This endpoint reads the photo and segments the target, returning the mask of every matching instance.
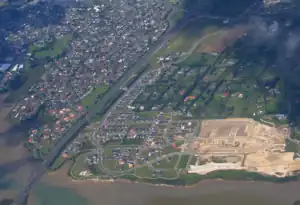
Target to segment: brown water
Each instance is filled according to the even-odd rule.
[[[204,181],[193,187],[189,188],[172,188],[168,187],[143,184],[120,182],[111,183],[107,182],[93,182],[89,181],[81,182],[76,182],[72,181],[66,177],[65,169],[58,172],[44,177],[41,182],[61,187],[71,188],[76,193],[89,200],[91,205],[292,205],[295,201],[300,200],[300,182],[295,182],[284,184],[278,184],[255,182],[240,182],[213,180]],[[30,205],[41,205],[34,203],[34,198],[33,194],[30,198]]]
[[[283,184],[277,184],[257,182],[234,182],[214,180],[204,181],[191,188],[173,188],[143,184],[119,182],[115,183],[83,181],[79,182],[74,182],[67,177],[68,166],[66,166],[55,173],[45,175],[41,180],[44,184],[71,189],[75,195],[79,195],[87,199],[90,205],[292,205],[295,201],[300,200],[300,182],[295,182]],[[27,159],[27,154],[21,143],[22,137],[18,138],[13,137],[13,133],[7,134],[0,136],[0,199],[13,197],[17,192],[19,188],[25,184],[33,165]],[[35,203],[37,196],[31,194],[28,205],[43,205]],[[63,198],[58,203],[52,205],[65,205]],[[14,143],[10,143],[11,137],[15,139]]]
[[[193,187],[189,188],[173,188],[143,184],[120,182],[113,183],[105,182],[95,182],[87,181],[75,182],[68,178],[67,173],[68,165],[56,172],[42,177],[41,183],[73,190],[74,196],[78,195],[87,199],[90,205],[292,205],[295,201],[300,200],[300,182],[295,182],[283,184],[277,184],[257,182],[239,182],[212,180],[204,181]],[[26,159],[26,152],[21,144],[14,146],[7,146],[6,140],[0,138],[0,199],[13,197],[17,192],[18,189],[26,183],[27,178],[33,166]],[[43,205],[35,203],[37,196],[31,194],[28,205]],[[58,203],[52,205],[65,205],[63,198]],[[13,185],[7,186],[13,180]],[[78,204],[82,205],[88,204]]]

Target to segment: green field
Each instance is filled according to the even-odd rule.
[[[196,156],[192,156],[192,159],[191,159],[189,164],[191,165],[195,165],[198,159]]]
[[[63,36],[62,38],[55,40],[53,44],[48,48],[44,50],[36,51],[34,54],[35,57],[37,58],[54,57],[58,56],[58,55],[62,54],[69,44],[73,38],[71,34],[69,35]],[[34,48],[30,49],[34,51],[36,49]]]
[[[54,162],[51,166],[50,168],[51,170],[55,170],[59,168],[63,165],[66,160],[66,159],[61,156],[59,156]]]
[[[105,84],[101,84],[103,85],[100,85],[92,90],[91,93],[86,96],[81,102],[84,106],[88,107],[98,99],[100,99],[103,94],[109,89],[109,86]]]
[[[114,171],[116,170],[120,170],[118,169],[117,168],[117,162],[118,164],[117,160],[103,160],[102,163],[103,168],[107,169],[108,170]]]
[[[136,112],[136,115],[142,117],[147,118],[151,118],[155,117],[160,113],[156,111],[146,111],[144,112]]]
[[[172,39],[170,41],[166,47],[162,48],[156,53],[152,57],[150,61],[150,64],[155,67],[156,67],[156,65],[157,57],[164,56],[170,53],[175,52],[188,52],[196,42],[203,37],[213,32],[215,32],[220,29],[222,24],[220,21],[216,20],[209,20],[205,19],[207,20],[195,20],[190,23],[183,29]],[[175,12],[171,18],[171,21],[175,22],[182,18],[183,14],[183,10],[182,10]]]
[[[137,168],[135,171],[135,175],[138,177],[143,178],[153,178],[153,176],[154,172],[152,168],[147,168],[149,167],[145,166],[141,168]]]
[[[216,56],[210,54],[200,53],[193,53],[190,55],[181,62],[177,64],[178,66],[182,67],[189,66],[196,67],[210,65],[216,60]]]
[[[187,165],[188,161],[190,157],[190,155],[182,155],[180,159],[180,161],[177,167],[179,169],[185,169]]]
[[[174,170],[166,170],[168,171],[163,171],[162,174],[161,178],[170,179],[176,179],[178,176],[177,172]]]
[[[168,46],[167,48],[160,50],[161,54],[163,54],[173,52],[188,52],[189,50],[198,40],[207,35],[218,30],[221,24],[220,22],[215,20],[216,21],[210,20],[212,21],[206,20],[195,20],[185,27],[171,42]]]
[[[78,156],[77,156],[74,162],[69,171],[69,173],[71,176],[78,177],[80,172],[88,170],[88,167],[84,160],[85,160],[88,155],[89,154],[82,154]]]
[[[159,163],[153,164],[153,167],[160,169],[174,169],[179,159],[179,156],[177,155],[170,157],[170,160],[169,158],[167,159],[160,160]]]

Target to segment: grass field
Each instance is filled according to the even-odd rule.
[[[198,41],[202,38],[211,33],[216,32],[219,28],[212,23],[213,24],[209,24],[202,22],[197,21],[190,24],[181,32],[179,34],[168,46],[167,48],[163,50],[163,53],[178,52],[188,52],[191,47]]]
[[[200,43],[195,51],[198,52],[202,53],[203,52],[207,53],[214,52],[220,52],[224,50],[224,48],[231,44],[235,41],[246,32],[247,28],[246,26],[238,25],[236,27],[230,28],[217,29],[217,28],[211,30],[213,31],[208,30],[208,34],[212,33],[212,35],[208,36],[207,37],[204,41],[200,42]],[[218,31],[219,32],[211,33],[214,31]]]
[[[85,171],[88,169],[87,165],[84,160],[87,156],[87,154],[82,154],[77,157],[75,162],[70,169],[70,173],[71,175],[76,177],[78,176],[80,172]]]
[[[178,66],[183,67],[188,66],[195,67],[211,65],[215,60],[216,58],[216,56],[210,54],[200,53],[192,53],[192,54],[188,56],[185,60],[177,64]]]
[[[159,163],[153,164],[153,167],[160,169],[174,169],[179,159],[179,156],[177,155],[170,157],[170,159],[164,159],[158,162],[160,163],[158,164]]]
[[[46,50],[43,50],[35,52],[34,56],[37,58],[54,57],[55,57],[61,54],[66,48],[72,39],[72,35],[70,34],[65,36],[64,36],[61,38],[56,40],[51,47]]]
[[[179,150],[172,147],[165,147],[163,150],[163,155],[164,155],[175,152],[179,152]]]
[[[154,171],[150,168],[149,168],[146,166],[145,166],[141,168],[137,168],[135,171],[135,175],[142,178],[152,178],[154,173]]]
[[[191,48],[191,47],[197,43],[197,41],[207,35],[220,29],[221,24],[223,23],[218,20],[210,20],[204,19],[206,20],[197,20],[193,21],[189,24],[172,39],[170,41],[167,46],[162,48],[152,57],[151,64],[152,66],[156,64],[156,61],[157,57],[166,55],[173,52],[188,52]]]
[[[167,179],[173,179],[178,177],[178,175],[176,171],[174,170],[166,170],[168,171],[164,171],[163,170],[162,175],[161,177]]]
[[[185,169],[187,165],[188,161],[190,157],[190,155],[182,155],[180,159],[180,161],[177,167],[179,169]]]
[[[87,107],[93,103],[105,93],[109,88],[109,86],[105,84],[101,84],[103,85],[100,85],[93,90],[92,89],[91,93],[86,96],[81,102],[83,105]]]
[[[106,147],[104,150],[104,155],[105,157],[109,157],[112,156],[112,148]]]
[[[157,111],[146,111],[144,112],[136,112],[136,115],[141,117],[148,118],[152,118],[158,115],[160,113]]]
[[[102,164],[103,168],[114,171],[114,170],[118,170],[117,167],[117,160],[103,160]]]
[[[55,170],[61,167],[65,161],[66,159],[61,156],[59,156],[54,162],[51,166],[50,168],[51,170]]]
[[[198,159],[196,156],[190,156],[193,158],[191,159],[189,164],[191,165],[195,165]]]

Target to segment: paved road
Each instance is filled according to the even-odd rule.
[[[178,155],[178,156],[187,155],[194,155],[194,153],[192,152],[171,152],[173,153],[166,154],[149,161],[147,163],[139,165],[137,165],[133,168],[129,170],[127,170],[123,172],[118,171],[110,170],[104,167],[102,163],[102,158],[100,165],[104,172],[111,175],[118,176],[123,175],[123,174],[132,170],[139,169],[137,168],[142,168],[148,166],[152,166],[153,164],[158,162],[169,157],[172,157]]]
[[[96,114],[95,110],[99,110],[103,111],[108,104],[110,107],[105,113],[105,115],[109,115],[110,111],[118,101],[118,99],[112,106],[111,102],[115,100],[114,98],[120,98],[128,92],[122,90],[123,85],[127,82],[128,78],[140,70],[145,64],[149,58],[159,48],[171,39],[175,37],[178,30],[180,30],[188,24],[192,19],[185,19],[175,27],[171,29],[161,36],[160,40],[147,52],[147,54],[140,58],[136,65],[129,69],[114,86],[112,86],[99,102],[96,103],[87,110],[88,115],[80,120],[72,126],[61,140],[57,143],[46,157],[43,163],[38,166],[28,179],[26,187],[24,187],[15,199],[13,205],[20,205],[25,202],[30,190],[35,182],[37,182],[47,169],[50,166],[66,145],[78,131],[82,128],[89,122],[91,118],[95,117]],[[202,18],[208,18],[207,16]],[[118,95],[122,93],[122,96]]]
[[[99,102],[96,103],[88,109],[88,115],[80,120],[70,128],[63,138],[57,143],[46,157],[43,163],[38,166],[35,170],[30,176],[27,183],[26,187],[18,194],[14,201],[13,205],[19,205],[23,204],[26,200],[30,190],[34,184],[34,183],[38,181],[62,150],[77,132],[86,125],[90,121],[90,117],[93,118],[97,114],[94,110],[100,110],[103,112],[108,105],[110,106],[108,110],[104,111],[106,112],[101,114],[109,115],[110,111],[118,101],[118,99],[116,103],[115,98],[119,98],[125,95],[128,91],[123,91],[122,88],[127,81],[129,77],[138,72],[145,64],[152,55],[167,42],[173,38],[177,35],[177,31],[183,28],[190,22],[196,19],[216,19],[216,18],[220,19],[223,17],[213,17],[200,15],[192,18],[186,17],[173,28],[172,28],[162,36],[158,41],[147,53],[147,54],[140,58],[136,65],[129,69],[114,86],[112,86]],[[110,102],[115,102],[113,105],[112,106]],[[243,19],[240,17],[236,19]]]

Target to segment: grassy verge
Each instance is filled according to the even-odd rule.
[[[105,84],[101,84],[103,85],[100,85],[93,90],[84,98],[83,99],[81,102],[83,105],[87,107],[93,103],[98,99],[100,99],[103,94],[109,89],[109,86]]]
[[[182,155],[180,159],[180,161],[177,168],[180,169],[185,169],[187,165],[188,161],[190,157],[190,155]]]
[[[54,171],[58,169],[63,166],[63,165],[66,161],[66,159],[61,156],[60,156],[54,161],[55,162],[51,165],[50,170]]]
[[[188,174],[180,174],[178,178],[176,179],[171,179],[171,180],[159,178],[155,179],[144,178],[140,178],[136,176],[125,175],[120,178],[125,179],[132,181],[136,181],[149,183],[154,184],[163,184],[177,186],[190,186],[195,184],[203,180],[208,179],[216,179],[233,180],[240,181],[238,180],[255,181],[264,181],[278,183],[285,183],[287,182],[299,180],[300,178],[299,176],[294,176],[282,178],[272,177],[274,176],[268,176],[253,172],[250,172],[238,170],[229,170],[225,171],[217,171],[206,174],[208,175]]]

